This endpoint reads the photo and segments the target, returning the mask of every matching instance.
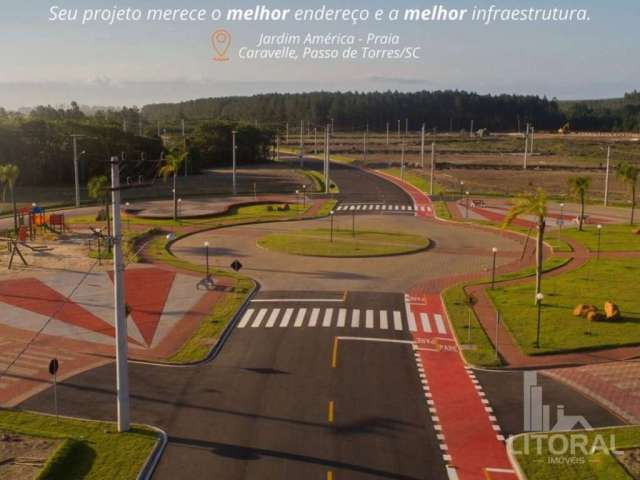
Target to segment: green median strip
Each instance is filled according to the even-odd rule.
[[[295,255],[329,257],[366,257],[402,254],[416,252],[427,248],[430,243],[429,239],[420,236],[390,232],[356,231],[354,236],[351,230],[333,230],[333,238],[330,229],[308,229],[282,233],[273,233],[265,236],[257,241],[261,247],[275,251]]]
[[[60,440],[60,445],[48,460],[36,478],[40,480],[75,479],[95,480],[112,479],[132,480],[136,479],[158,440],[158,433],[146,427],[134,426],[126,433],[118,433],[115,424],[107,422],[96,422],[62,418],[28,412],[9,410],[0,410],[0,432],[39,438],[55,439]]]
[[[604,224],[599,234],[597,225],[584,225],[584,230],[580,231],[576,228],[567,228],[563,229],[561,234],[558,232],[554,232],[554,236],[564,237],[575,241],[583,245],[591,251],[594,252],[598,250],[598,237],[600,237],[600,251],[605,252],[624,251],[622,252],[640,251],[640,226],[631,226],[627,224]]]

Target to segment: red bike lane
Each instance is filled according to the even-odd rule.
[[[406,297],[407,312],[419,326],[412,334],[416,345],[415,355],[430,413],[435,425],[444,461],[448,466],[449,477],[453,479],[468,480],[480,479],[504,480],[517,478],[507,454],[505,440],[496,421],[492,409],[471,369],[466,366],[460,354],[458,345],[438,294],[421,294]]]

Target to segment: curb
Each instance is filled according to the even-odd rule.
[[[527,480],[527,478],[519,462],[518,462],[513,449],[513,443],[515,439],[527,435],[526,433],[522,433],[510,436],[507,440],[506,445],[507,454],[510,461],[519,480]]]

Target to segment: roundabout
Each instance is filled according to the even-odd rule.
[[[334,230],[323,228],[307,229],[284,233],[272,233],[258,239],[257,243],[260,247],[273,251],[294,255],[324,257],[368,257],[389,256],[415,253],[429,248],[431,242],[428,238],[417,235],[392,233],[393,232],[373,231]]]

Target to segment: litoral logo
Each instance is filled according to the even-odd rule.
[[[223,29],[218,29],[211,34],[211,43],[216,54],[213,58],[214,61],[226,61],[230,58],[226,55],[231,43],[231,37],[230,33]]]

